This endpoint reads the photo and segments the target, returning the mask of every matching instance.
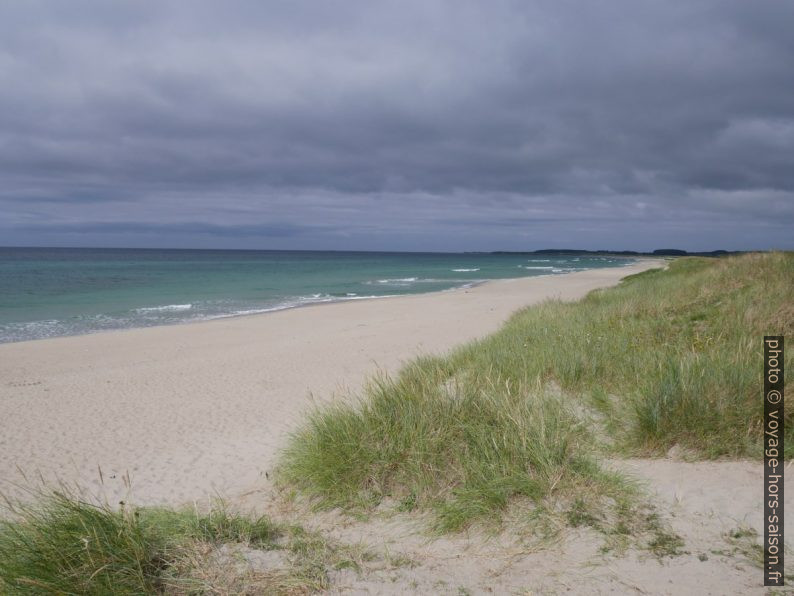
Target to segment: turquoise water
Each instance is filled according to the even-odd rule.
[[[494,279],[557,274],[597,267],[614,267],[631,263],[630,259],[610,257],[546,255],[379,253],[343,253],[335,252],[90,249],[0,248],[0,343],[111,330],[169,324],[272,311],[309,304],[446,290]]]

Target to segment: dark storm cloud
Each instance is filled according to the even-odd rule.
[[[265,237],[290,237],[302,234],[318,228],[314,226],[300,226],[292,224],[250,225],[220,226],[200,222],[194,223],[161,224],[148,222],[95,222],[91,223],[61,224],[32,224],[19,226],[20,231],[35,233],[49,232],[68,235],[73,234],[141,234],[161,236],[176,234],[203,235],[227,237],[244,237],[248,236]]]
[[[648,249],[658,245],[741,248],[789,247],[794,215],[794,43],[788,27],[794,20],[794,4],[774,1],[684,2],[629,0],[605,2],[408,2],[100,2],[51,0],[3,4],[0,15],[0,244],[74,243],[77,232],[83,243],[309,248],[519,249],[569,245]]]

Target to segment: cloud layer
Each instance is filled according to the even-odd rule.
[[[588,248],[793,248],[794,204],[794,38],[790,33],[794,4],[768,0],[752,2],[614,0],[607,3],[555,1],[238,1],[126,2],[34,0],[0,5],[0,244],[433,250],[484,250],[576,246]]]

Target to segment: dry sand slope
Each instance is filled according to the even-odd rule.
[[[16,492],[11,483],[21,482],[20,472],[77,483],[95,493],[100,490],[98,468],[104,473],[103,491],[112,502],[125,496],[140,504],[177,504],[214,494],[231,495],[255,483],[271,465],[289,430],[294,428],[312,402],[311,393],[324,400],[342,386],[357,387],[378,367],[391,371],[416,354],[444,351],[459,343],[492,332],[517,308],[552,297],[575,300],[595,288],[616,284],[621,277],[660,265],[660,261],[643,261],[624,268],[601,269],[563,275],[496,281],[471,289],[405,297],[314,306],[275,313],[199,323],[0,345],[0,492]],[[129,472],[134,492],[127,496],[122,479]]]
[[[365,522],[332,511],[307,517],[304,513],[279,510],[284,505],[276,499],[268,504],[269,490],[253,491],[240,501],[239,506],[297,516],[298,521],[344,543],[353,544],[378,555],[359,572],[347,569],[329,572],[332,594],[390,594],[477,595],[500,594],[532,595],[549,594],[571,595],[646,594],[678,596],[771,594],[762,587],[763,575],[757,563],[757,547],[763,534],[762,467],[758,461],[690,462],[669,459],[615,461],[613,465],[641,481],[652,495],[660,513],[684,540],[683,554],[658,559],[646,551],[629,550],[625,553],[603,553],[604,536],[588,528],[566,529],[555,542],[527,543],[522,535],[485,536],[474,532],[431,539],[425,534],[425,521],[412,514],[377,513]],[[792,495],[794,482],[786,482],[787,495]],[[786,524],[788,535],[794,532],[794,522]],[[791,509],[794,499],[788,497],[786,503]]]

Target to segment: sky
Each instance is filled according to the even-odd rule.
[[[443,251],[533,250],[542,248],[735,250],[794,249],[794,2],[763,0],[688,1],[608,0],[601,2],[472,0],[234,0],[214,1],[0,0],[0,245]]]

